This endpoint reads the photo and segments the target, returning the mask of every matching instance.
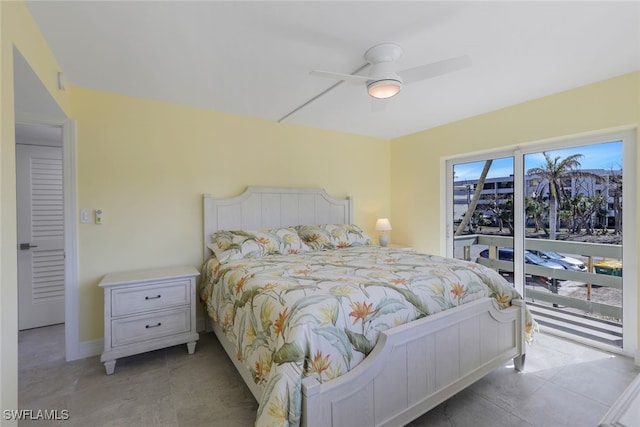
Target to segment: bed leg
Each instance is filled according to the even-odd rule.
[[[515,370],[519,371],[517,372],[521,372],[524,370],[525,362],[525,358],[526,354],[524,353],[522,354],[517,356],[513,359]]]

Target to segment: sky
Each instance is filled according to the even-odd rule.
[[[584,155],[579,160],[582,169],[611,169],[618,170],[622,168],[622,141],[616,141],[607,143],[590,145],[550,151],[546,152],[553,158],[558,156],[562,159],[572,154],[577,153]],[[479,162],[456,164],[454,168],[455,180],[457,181],[478,179],[484,166],[484,160]],[[492,178],[508,176],[513,174],[513,157],[494,159],[487,177]],[[543,153],[525,154],[524,165],[525,172],[531,168],[536,167],[542,167],[546,164]]]

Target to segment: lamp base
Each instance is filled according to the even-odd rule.
[[[389,236],[386,234],[380,234],[379,237],[379,242],[380,246],[386,247],[388,245],[389,241]]]

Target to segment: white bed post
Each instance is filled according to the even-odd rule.
[[[306,427],[322,426],[323,424],[322,414],[321,410],[323,406],[321,403],[320,384],[316,378],[312,377],[305,377],[302,381],[302,386],[303,400],[301,426]]]
[[[515,369],[520,372],[524,370],[526,351],[526,345],[525,332],[524,328],[526,328],[526,315],[525,308],[526,304],[523,300],[520,299],[516,300],[512,300],[512,305],[520,308],[520,320],[518,323],[519,330],[517,335],[519,338],[517,345],[519,354],[513,360]]]

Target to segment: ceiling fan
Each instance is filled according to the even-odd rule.
[[[395,70],[396,62],[403,54],[402,48],[396,44],[390,43],[383,43],[372,47],[365,52],[364,57],[370,66],[368,75],[348,74],[317,70],[311,71],[312,75],[350,82],[359,83],[364,83],[370,96],[374,98],[383,99],[389,98],[399,93],[403,85],[434,77],[472,66],[470,56],[465,55],[423,65],[400,71]]]

